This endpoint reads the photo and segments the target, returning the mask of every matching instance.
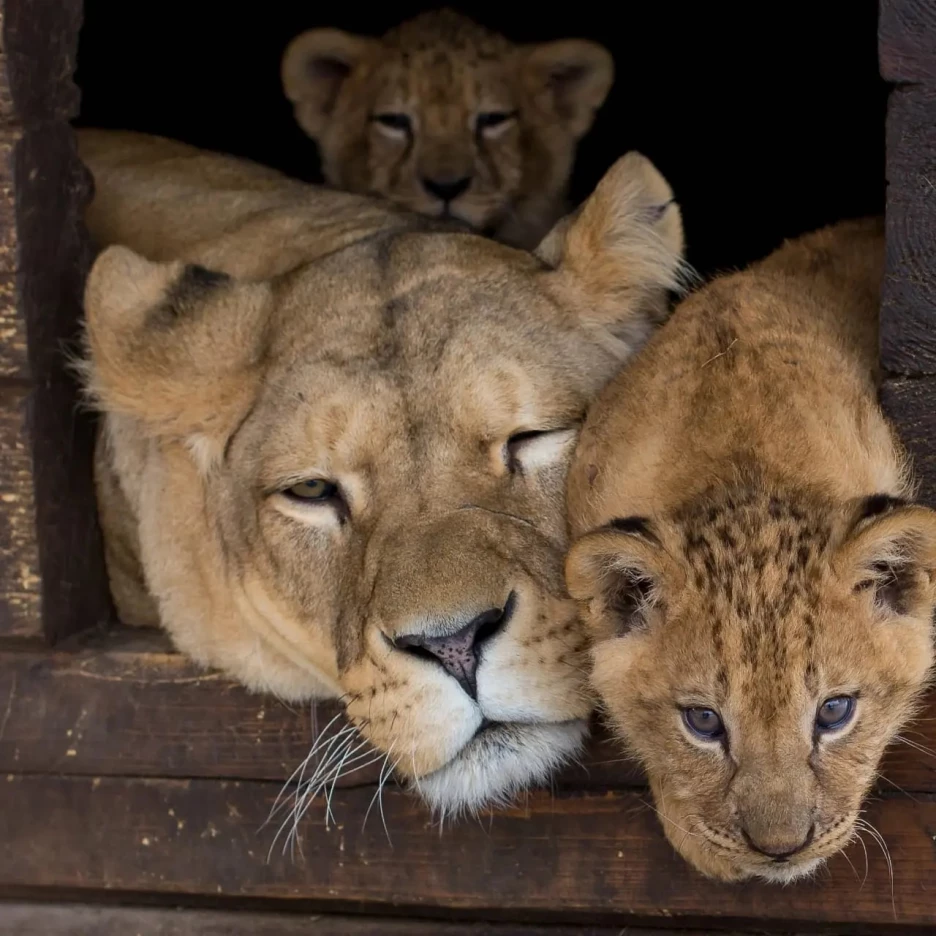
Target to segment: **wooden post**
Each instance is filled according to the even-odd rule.
[[[78,113],[79,93],[72,80],[82,8],[81,0],[4,0],[0,5],[0,254],[0,506],[4,522],[0,524],[0,637],[38,637],[55,641],[109,618],[110,612],[90,469],[94,426],[90,414],[80,411],[76,382],[68,371],[67,353],[77,348],[82,289],[90,258],[89,243],[80,218],[91,192],[89,176],[78,160],[69,119]]]
[[[909,450],[922,481],[921,500],[936,507],[936,4],[931,0],[881,0],[879,30],[879,50],[882,75],[895,86],[890,95],[887,124],[887,260],[881,316],[881,360],[887,376],[882,392],[882,403],[893,420]]]

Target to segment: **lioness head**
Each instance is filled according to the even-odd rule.
[[[282,80],[300,125],[318,143],[327,182],[349,191],[382,195],[422,214],[455,217],[508,243],[532,248],[565,210],[564,197],[578,141],[588,131],[613,82],[613,63],[609,52],[595,43],[573,39],[519,47],[448,9],[424,14],[375,39],[331,29],[316,29],[297,36],[283,55]]]
[[[243,281],[178,262],[152,263],[122,247],[107,248],[92,268],[86,292],[89,389],[107,416],[98,465],[102,493],[112,499],[115,486],[136,512],[139,562],[162,621],[182,651],[286,699],[338,696],[354,726],[431,804],[449,812],[496,800],[543,776],[580,746],[592,702],[584,678],[583,639],[563,583],[565,473],[584,410],[599,388],[642,341],[667,307],[667,291],[676,285],[682,247],[681,217],[666,183],[645,158],[632,154],[620,160],[573,219],[562,222],[533,256],[471,234],[391,230],[377,233],[269,281]],[[111,566],[119,601],[121,561],[114,547]],[[113,510],[103,516],[117,543]]]
[[[718,486],[672,517],[620,518],[580,539],[569,554],[569,591],[581,600],[595,644],[593,680],[621,734],[646,767],[667,836],[682,855],[704,873],[727,881],[753,877],[785,883],[807,874],[850,841],[860,829],[861,803],[875,778],[882,751],[912,712],[933,661],[932,623],[936,593],[936,514],[922,507],[901,505],[884,496],[861,499],[841,509],[806,491],[765,488],[756,483]]]

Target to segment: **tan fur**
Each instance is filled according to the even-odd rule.
[[[876,403],[877,315],[883,260],[883,225],[867,221],[844,223],[791,242],[746,271],[721,277],[683,302],[634,363],[606,388],[590,414],[569,477],[569,511],[574,544],[566,564],[567,581],[593,639],[593,683],[622,738],[646,767],[666,833],[678,851],[700,870],[716,878],[788,881],[808,873],[856,835],[859,811],[885,747],[912,712],[932,665],[931,625],[936,597],[936,513],[874,495],[905,499],[912,493],[902,450]],[[840,694],[858,696],[854,718],[838,731],[823,734],[813,727],[819,706]],[[685,722],[682,709],[695,706],[718,711],[728,732],[722,741],[698,738]]]
[[[300,125],[318,144],[326,181],[348,191],[381,195],[431,217],[447,213],[507,243],[532,249],[566,210],[565,193],[579,140],[587,133],[613,82],[613,62],[607,50],[595,43],[573,39],[519,46],[448,9],[422,14],[374,40],[333,29],[315,29],[296,37],[285,52],[282,65],[283,85]],[[471,180],[464,193],[446,204],[422,180],[449,181]],[[388,127],[378,118],[397,114],[409,120],[409,127]],[[509,115],[509,119],[484,127],[490,114]]]
[[[541,778],[580,744],[592,701],[585,684],[582,635],[562,580],[565,475],[582,413],[601,386],[649,333],[676,281],[683,241],[679,213],[666,183],[644,158],[630,153],[611,169],[575,223],[557,229],[539,257],[350,195],[304,186],[242,161],[139,135],[82,130],[81,151],[95,175],[96,195],[87,218],[94,237],[104,249],[91,271],[86,292],[89,391],[106,416],[97,455],[98,487],[113,591],[123,617],[137,623],[161,622],[182,650],[254,687],[292,700],[341,696],[359,733],[441,810],[478,807]],[[399,643],[451,635],[479,614],[512,604],[512,615],[481,648],[475,698],[434,659]],[[308,478],[334,481],[342,494],[322,504],[297,501],[283,493]],[[513,433],[549,429],[542,438],[508,444]]]

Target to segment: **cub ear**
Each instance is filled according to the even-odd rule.
[[[603,177],[593,193],[576,212],[560,221],[537,248],[535,254],[554,270],[564,291],[571,291],[570,302],[582,310],[582,318],[591,323],[609,327],[622,339],[640,342],[668,314],[671,293],[683,291],[690,273],[683,261],[684,243],[681,213],[668,183],[647,157],[633,151],[620,158]]]
[[[553,119],[557,118],[575,139],[585,135],[591,127],[596,112],[604,102],[614,81],[614,61],[609,51],[597,43],[574,39],[567,39],[533,45],[526,49],[522,72],[523,83],[535,106]]]
[[[220,453],[227,438],[250,405],[258,389],[267,341],[266,332],[272,306],[272,291],[266,283],[239,283],[226,275],[179,262],[153,263],[122,246],[113,246],[100,253],[90,272],[85,291],[87,358],[81,366],[88,393],[103,411],[131,416],[141,421],[151,435],[186,439],[193,451]]]
[[[314,139],[324,131],[344,82],[357,66],[378,48],[379,41],[371,38],[359,36],[335,29],[316,29],[301,34],[293,39],[284,52],[281,64],[281,78],[286,97],[293,102],[297,122]]]
[[[858,502],[849,519],[849,530],[838,552],[837,561],[842,574],[857,592],[872,592],[876,610],[882,618],[913,617],[929,621],[936,605],[936,512],[922,506],[909,504],[885,495],[877,495]]]
[[[645,629],[649,626],[653,611],[663,606],[665,591],[673,586],[677,572],[668,558],[650,522],[644,518],[631,517],[613,521],[579,539],[572,547],[566,559],[565,574],[568,592],[582,607],[583,617],[594,640],[610,639]]]

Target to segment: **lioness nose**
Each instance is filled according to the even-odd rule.
[[[464,177],[456,179],[422,177],[422,183],[427,192],[445,202],[450,202],[456,199],[468,189],[471,183],[471,177]]]
[[[512,612],[515,597],[511,595],[504,607],[491,609],[478,615],[467,624],[450,635],[436,637],[417,634],[397,637],[394,642],[397,648],[415,655],[432,658],[441,664],[447,673],[454,677],[472,699],[477,699],[477,670],[483,645],[496,635],[506,624]]]
[[[751,849],[776,861],[784,861],[807,848],[812,841],[815,829],[813,824],[802,840],[798,842],[778,836],[757,840],[750,835],[746,830],[741,829],[746,842]]]

